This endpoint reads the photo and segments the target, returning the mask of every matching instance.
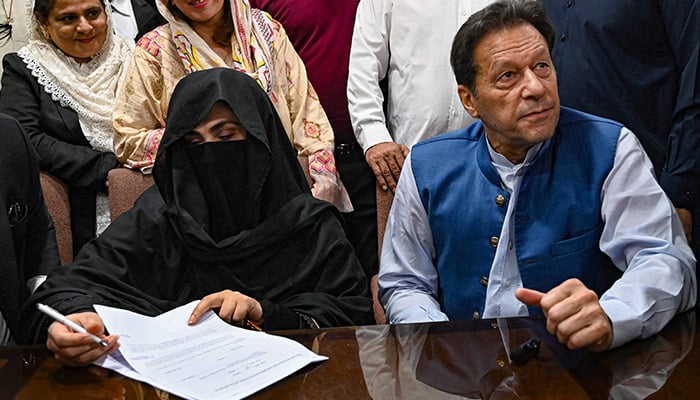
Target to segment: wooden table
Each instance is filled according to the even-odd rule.
[[[699,399],[700,351],[695,345],[699,333],[695,330],[697,311],[692,311],[675,318],[659,335],[606,352],[570,351],[562,347],[545,331],[543,321],[537,318],[467,321],[426,324],[385,325],[277,332],[329,357],[328,361],[312,365],[254,395],[253,399],[458,399],[466,398],[507,399],[519,398],[528,399]],[[0,399],[174,399],[171,395],[99,367],[67,368],[60,365],[43,346],[0,347]],[[506,347],[510,350],[534,337],[542,341],[539,354],[522,366],[509,363]]]

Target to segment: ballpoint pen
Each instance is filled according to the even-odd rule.
[[[42,312],[46,314],[57,321],[65,325],[74,331],[81,333],[88,334],[95,343],[99,344],[103,347],[108,347],[108,343],[101,339],[97,336],[87,331],[86,329],[72,321],[51,307],[37,302],[37,308]]]

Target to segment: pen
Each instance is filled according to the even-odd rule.
[[[81,326],[70,320],[65,316],[60,313],[51,307],[37,302],[37,308],[42,312],[46,314],[57,321],[65,325],[74,331],[81,333],[88,334],[95,343],[99,344],[103,347],[108,347],[108,343],[91,333]]]
[[[258,325],[252,321],[248,319],[244,319],[243,324],[243,326],[244,328],[256,331],[262,331],[262,328]]]

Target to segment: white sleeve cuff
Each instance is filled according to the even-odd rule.
[[[642,329],[642,323],[632,308],[620,300],[614,299],[600,300],[600,305],[611,321],[613,333],[613,339],[610,348],[614,348],[622,345],[636,338],[641,337]]]
[[[356,138],[365,153],[368,149],[377,144],[387,142],[394,142],[386,126],[382,123],[372,123],[359,127]]]

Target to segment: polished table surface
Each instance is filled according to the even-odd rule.
[[[568,351],[545,331],[543,320],[536,318],[521,318],[422,324],[382,325],[314,330],[274,332],[302,343],[317,353],[328,356],[329,360],[311,365],[254,395],[253,399],[564,399],[699,399],[700,349],[694,346],[699,339],[696,327],[697,310],[676,317],[660,334],[606,352]],[[176,399],[172,395],[98,367],[70,368],[61,366],[43,346],[0,347],[0,399]],[[541,344],[538,355],[521,365],[509,362],[508,352],[531,339],[539,339]]]

